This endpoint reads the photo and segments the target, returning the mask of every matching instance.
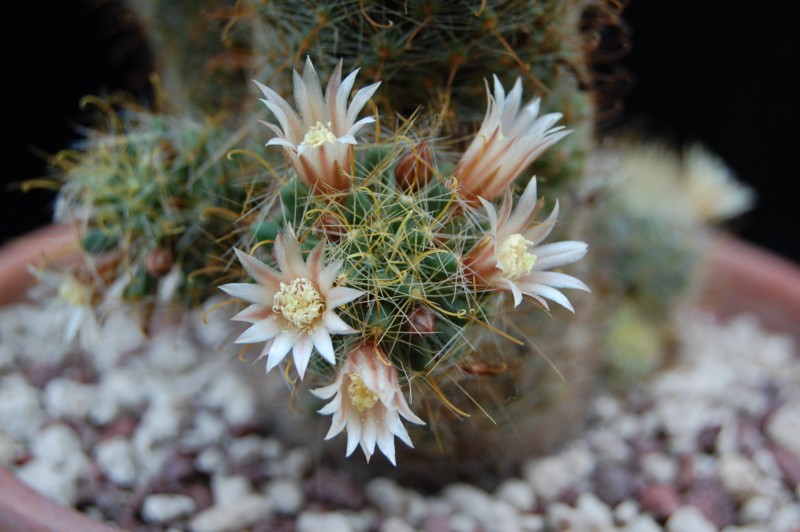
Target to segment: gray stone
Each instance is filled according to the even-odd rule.
[[[142,516],[146,522],[160,524],[167,523],[191,514],[195,511],[196,507],[195,501],[190,496],[179,494],[153,494],[148,496],[143,500],[142,511]]]
[[[215,473],[219,474],[227,472],[228,466],[227,459],[225,453],[216,447],[207,447],[198,454],[195,460],[195,465],[199,471],[207,473]]]
[[[568,488],[575,485],[590,475],[594,467],[594,460],[588,451],[578,448],[573,448],[557,456],[552,456],[529,462],[524,469],[524,477],[532,486],[536,495],[544,499],[552,500]]]
[[[775,500],[770,497],[756,495],[746,500],[741,506],[738,513],[739,519],[743,524],[766,524],[775,511],[777,505]]]
[[[0,466],[9,468],[15,460],[17,451],[17,446],[14,441],[0,432]]]
[[[777,532],[796,532],[797,528],[800,523],[800,503],[794,502],[795,503],[786,504],[778,509],[775,513],[770,524],[770,530]]]
[[[298,532],[355,532],[355,528],[351,522],[342,514],[333,512],[327,513],[304,512],[299,515],[296,525]]]
[[[495,496],[500,499],[507,502],[522,512],[532,512],[536,506],[536,498],[531,485],[523,480],[511,478],[505,481],[496,489]]]
[[[376,478],[367,483],[365,487],[365,497],[385,515],[392,516],[405,516],[407,508],[407,499],[404,490],[395,481],[384,478]]]
[[[237,531],[251,527],[267,519],[272,513],[272,506],[266,498],[258,495],[249,495],[235,503],[224,506],[215,505],[199,513],[192,518],[188,527],[194,532],[230,532]]]
[[[56,502],[65,506],[72,506],[77,502],[78,494],[78,477],[64,470],[49,462],[37,459],[33,459],[15,471],[19,479],[33,489]]]
[[[678,469],[677,461],[674,456],[671,456],[664,453],[647,453],[640,458],[640,469],[649,479],[655,482],[664,484],[671,483],[674,479]]]
[[[724,488],[738,500],[743,500],[752,495],[758,493],[758,487],[762,480],[762,475],[756,466],[746,457],[738,453],[726,453],[718,458],[717,465],[718,473],[718,477]]]
[[[58,423],[44,427],[39,433],[31,445],[31,451],[37,458],[52,465],[61,470],[67,475],[77,477],[81,475],[85,470],[88,460],[82,449],[80,439],[73,429],[66,425]]]
[[[120,437],[115,437],[101,442],[97,444],[94,450],[96,459],[99,466],[108,479],[115,484],[122,487],[129,487],[133,485],[136,479],[136,475],[137,469],[135,461],[135,455],[133,447],[131,443],[128,439]]]
[[[414,532],[414,528],[401,518],[396,516],[391,516],[384,520],[380,525],[379,532]]]
[[[663,528],[659,525],[656,522],[651,516],[644,514],[643,515],[639,515],[634,518],[619,530],[622,532],[662,532]]]
[[[87,417],[93,405],[99,402],[96,398],[96,388],[91,385],[82,384],[70,379],[60,378],[55,378],[47,383],[43,393],[45,409],[51,418],[70,418],[83,419]]]
[[[0,379],[0,425],[7,436],[13,439],[23,441],[30,440],[38,430],[45,418],[44,413],[40,404],[38,391],[27,383],[25,379],[19,374],[11,374]]]
[[[800,398],[786,403],[777,409],[769,418],[766,427],[766,432],[772,441],[797,456],[800,456],[800,420]]]
[[[452,484],[443,490],[443,496],[456,510],[466,514],[480,521],[484,520],[490,513],[490,509],[492,501],[488,493],[478,488],[468,484]]]
[[[713,524],[704,516],[702,512],[693,506],[686,505],[679,508],[670,516],[666,523],[666,532],[685,532],[689,531],[696,532],[717,532],[717,527]]]
[[[242,476],[234,476],[214,475],[211,480],[211,488],[215,504],[218,506],[229,506],[245,498],[253,492],[252,486],[249,480]]]
[[[287,515],[294,515],[302,508],[305,501],[305,495],[298,481],[294,479],[284,478],[272,480],[267,486],[266,491],[276,513]]]

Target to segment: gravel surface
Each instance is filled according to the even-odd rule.
[[[276,437],[263,422],[263,367],[251,368],[220,353],[231,337],[223,317],[198,327],[199,319],[189,318],[145,339],[130,317],[121,312],[108,320],[87,352],[54,345],[53,323],[68,320],[66,310],[19,305],[0,310],[0,463],[45,496],[131,530],[258,531],[524,531],[557,530],[604,531],[800,531],[800,368],[793,344],[785,337],[767,334],[746,315],[721,325],[700,312],[688,311],[678,325],[679,347],[675,363],[623,397],[601,396],[594,402],[589,425],[580,437],[564,445],[559,453],[530,459],[515,478],[504,479],[492,492],[464,483],[452,484],[432,496],[382,477],[359,485],[346,470],[316,465],[317,441],[307,447],[292,446]]]

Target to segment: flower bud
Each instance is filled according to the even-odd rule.
[[[394,172],[397,183],[405,192],[413,192],[422,188],[428,183],[432,176],[432,169],[431,171],[432,160],[426,143],[422,141],[415,150],[405,154],[396,165]]]
[[[172,255],[169,249],[162,247],[157,247],[149,253],[145,261],[145,267],[148,273],[156,277],[160,277],[168,273],[172,267],[173,263]]]
[[[411,333],[422,335],[434,333],[436,330],[436,318],[433,312],[429,308],[422,306],[417,306],[412,312],[408,319],[408,326]]]
[[[325,214],[318,218],[313,228],[314,235],[321,239],[324,238],[329,242],[338,242],[345,234],[347,232],[345,226],[339,218],[331,214]]]

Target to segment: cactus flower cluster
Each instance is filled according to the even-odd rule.
[[[281,201],[266,208],[249,241],[250,250],[234,250],[246,274],[254,281],[223,284],[223,292],[251,304],[232,319],[250,324],[235,342],[257,345],[269,371],[286,362],[301,381],[312,375],[321,386],[310,390],[318,397],[330,401],[318,411],[333,418],[328,438],[347,430],[347,455],[360,445],[368,461],[377,448],[395,464],[395,436],[409,446],[413,444],[400,418],[419,426],[426,423],[414,410],[413,389],[430,387],[474,350],[475,330],[491,326],[501,312],[513,312],[526,298],[546,311],[550,301],[574,310],[562,289],[589,290],[582,281],[553,269],[580,260],[587,251],[586,243],[573,241],[543,243],[557,223],[558,203],[543,221],[536,216],[543,202],[537,197],[536,178],[526,179],[525,171],[541,153],[569,132],[555,126],[560,114],[539,115],[539,99],[522,106],[522,88],[519,79],[507,95],[496,76],[493,91],[487,90],[487,115],[473,141],[455,162],[436,164],[429,142],[410,139],[405,129],[358,139],[365,125],[377,122],[377,116],[357,118],[378,88],[378,82],[361,89],[349,100],[357,70],[342,80],[341,62],[335,69],[324,91],[309,59],[302,74],[294,73],[295,110],[275,91],[259,83],[264,103],[279,124],[264,122],[274,135],[266,144],[283,150],[287,161],[287,178],[280,188]],[[517,187],[523,189],[514,204]]]

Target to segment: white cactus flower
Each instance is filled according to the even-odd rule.
[[[379,355],[377,345],[362,344],[348,354],[347,358],[338,371],[335,381],[330,385],[312,390],[313,394],[322,399],[332,399],[318,412],[325,415],[332,415],[332,423],[326,439],[332,438],[347,429],[347,446],[346,455],[350,456],[359,444],[369,463],[376,446],[396,466],[394,438],[398,438],[413,449],[412,442],[401,420],[401,416],[412,423],[422,425],[426,424],[410,408],[400,388],[397,370],[387,363],[386,357]]]
[[[293,72],[294,97],[300,115],[275,91],[256,81],[265,98],[261,100],[275,116],[280,125],[262,122],[277,135],[267,142],[267,146],[283,146],[300,180],[307,185],[324,193],[346,190],[350,182],[347,174],[352,163],[353,147],[357,142],[355,135],[362,127],[375,121],[371,116],[356,121],[357,116],[378,88],[380,81],[358,90],[348,106],[348,101],[358,70],[354,71],[342,80],[342,62],[340,61],[330,78],[323,97],[320,81],[308,57],[301,77],[297,72]]]
[[[352,334],[358,332],[343,321],[333,310],[364,295],[360,290],[334,285],[341,267],[340,261],[324,265],[325,241],[321,241],[311,252],[306,262],[303,261],[299,244],[291,226],[276,238],[274,249],[280,272],[274,270],[248,254],[235,250],[240,262],[256,283],[230,283],[220,287],[225,293],[254,303],[231,319],[254,324],[237,338],[236,343],[246,344],[267,342],[259,357],[267,356],[266,372],[280,363],[291,349],[298,376],[302,380],[314,347],[329,364],[335,365],[335,355],[331,339],[332,334]]]

